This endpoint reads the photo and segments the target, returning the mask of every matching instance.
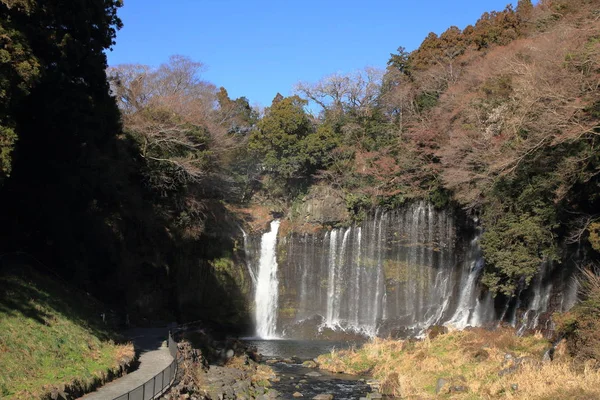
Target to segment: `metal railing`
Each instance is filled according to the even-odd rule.
[[[168,340],[168,346],[170,354],[173,358],[173,362],[167,367],[145,383],[127,393],[116,398],[113,400],[150,400],[158,398],[161,395],[173,384],[178,370],[177,349],[177,342],[174,341],[170,332],[169,331]]]

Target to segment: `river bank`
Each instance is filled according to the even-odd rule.
[[[562,341],[553,347],[550,341],[537,334],[519,338],[512,329],[503,328],[492,331],[477,328],[433,335],[419,341],[409,339],[405,340],[376,339],[359,348],[335,351],[318,357],[320,368],[336,373],[359,374],[371,373],[380,383],[381,393],[400,398],[420,399],[437,397],[455,399],[583,399],[600,398],[600,372],[589,363],[576,363],[568,353],[566,343]]]

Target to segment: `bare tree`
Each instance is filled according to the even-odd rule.
[[[217,117],[217,91],[215,86],[200,79],[199,75],[204,68],[203,64],[182,56],[172,56],[167,63],[155,68],[142,65],[123,65],[112,68],[108,71],[111,82],[111,88],[122,111],[124,126],[140,143],[140,155],[156,166],[152,179],[153,185],[164,188],[173,187],[181,183],[203,181],[207,178],[215,164],[219,151],[227,147],[229,142],[225,129],[218,124]]]
[[[334,74],[327,76],[315,83],[310,83],[300,82],[295,87],[295,91],[299,94],[313,101],[317,104],[322,107],[324,111],[343,112],[347,112],[351,111],[360,114],[367,114],[375,105],[377,98],[380,93],[383,75],[383,70],[372,67],[367,67],[362,70],[347,74]]]

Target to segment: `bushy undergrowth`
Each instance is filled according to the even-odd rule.
[[[448,398],[455,399],[583,399],[600,398],[600,373],[586,364],[575,365],[562,344],[558,347],[553,361],[543,361],[545,352],[551,344],[540,335],[517,338],[513,330],[505,329],[489,331],[480,328],[466,331],[457,331],[421,341],[377,339],[358,349],[337,351],[319,357],[320,367],[331,371],[358,374],[370,373],[380,381],[382,392],[408,399]]]
[[[89,321],[98,320],[100,311],[87,299],[50,279],[25,268],[17,271],[3,272],[0,276],[0,399],[29,399],[42,398],[54,389],[64,390],[65,386],[73,385],[79,388],[90,387],[111,370],[118,369],[120,361],[133,359],[133,345],[116,345],[111,338],[110,332],[100,325]]]
[[[558,314],[554,316],[557,321],[559,335],[560,334],[564,335],[567,341],[568,348],[570,355],[579,361],[595,363],[598,367],[600,364],[600,277],[590,270],[585,270],[581,279],[580,294],[583,300],[565,314]]]

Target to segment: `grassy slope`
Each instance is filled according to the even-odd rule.
[[[360,374],[370,373],[381,382],[384,392],[411,399],[445,398],[450,399],[600,399],[600,372],[588,365],[575,365],[565,353],[564,346],[559,346],[553,362],[543,362],[542,358],[549,342],[538,336],[517,337],[512,330],[486,331],[482,329],[475,329],[470,331],[454,332],[418,342],[377,339],[359,349],[334,352],[319,357],[320,367],[331,371]],[[446,384],[436,395],[436,386],[440,378],[446,380]],[[452,386],[463,386],[466,392],[452,392]],[[516,364],[520,366],[501,376],[500,371],[509,370]],[[522,357],[521,361],[513,361]]]
[[[98,316],[102,311],[97,305],[83,295],[69,290],[66,286],[32,271],[29,267],[22,266],[8,271],[0,271],[0,398],[28,399],[42,397],[53,389],[77,382],[79,387],[89,387],[110,369],[117,368],[121,361],[133,357],[132,345],[116,345],[111,339],[110,332],[100,325]]]

